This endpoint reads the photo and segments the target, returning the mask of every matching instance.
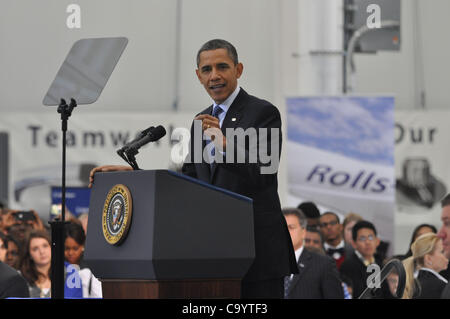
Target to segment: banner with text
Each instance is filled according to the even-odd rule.
[[[331,210],[343,216],[350,212],[357,213],[375,224],[380,238],[393,244],[394,230],[394,193],[395,189],[394,166],[394,97],[296,97],[287,99],[287,139],[289,206],[296,206],[304,201],[313,201],[324,210]]]

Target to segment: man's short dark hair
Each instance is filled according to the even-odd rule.
[[[305,214],[307,218],[320,218],[320,212],[316,205],[312,202],[302,202],[299,206],[298,204],[298,209],[299,209]]]
[[[335,216],[338,223],[340,224],[340,220],[339,216],[335,213],[330,211],[328,211],[324,213],[320,216],[331,215]]]
[[[235,65],[239,64],[238,59],[238,55],[236,49],[232,44],[225,40],[221,39],[214,39],[205,43],[199,50],[197,54],[197,67],[199,66],[200,60],[200,56],[201,52],[219,49],[226,49],[228,53],[229,56]]]
[[[322,233],[317,227],[308,225],[306,228],[307,232],[311,232],[319,234],[321,241],[322,244],[324,241]]]
[[[450,204],[450,193],[446,195],[441,201],[442,208],[446,206],[449,206]]]
[[[352,233],[352,238],[356,243],[357,239],[357,235],[359,230],[362,229],[367,228],[365,229],[370,229],[374,232],[375,236],[377,236],[377,232],[375,226],[371,222],[364,220],[358,222],[353,226]]]
[[[307,220],[305,215],[300,209],[296,208],[286,208],[282,210],[284,216],[293,215],[297,217],[299,221],[299,223],[302,228],[306,228],[307,226]]]

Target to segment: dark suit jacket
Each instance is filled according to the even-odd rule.
[[[29,290],[27,284],[25,280],[17,271],[6,264],[0,261],[0,299],[12,297],[29,297]]]
[[[450,299],[450,280],[449,282],[445,287],[442,293],[441,298],[442,299]]]
[[[299,259],[298,266],[299,274],[294,275],[288,291],[287,299],[344,299],[342,283],[334,260],[330,257],[318,254],[304,249]]]
[[[417,278],[420,285],[420,294],[414,298],[421,299],[440,299],[446,284],[432,273],[428,271],[419,270],[419,273]]]
[[[261,174],[260,169],[264,165],[258,158],[258,163],[249,163],[249,146],[236,143],[235,159],[239,149],[246,159],[245,163],[238,163],[234,161],[226,162],[226,155],[223,159],[223,163],[214,164],[211,172],[210,165],[203,160],[199,163],[194,163],[194,140],[202,140],[202,135],[194,137],[194,130],[192,125],[190,152],[181,170],[185,174],[211,184],[237,193],[253,199],[254,215],[255,250],[255,259],[249,271],[243,279],[245,281],[256,281],[281,278],[289,274],[297,272],[295,257],[290,237],[285,220],[282,214],[277,190],[278,186],[277,173],[271,174]],[[241,88],[239,93],[228,110],[221,127],[222,131],[226,137],[226,128],[241,128],[245,130],[249,128],[267,128],[270,142],[270,128],[279,129],[279,142],[278,159],[281,153],[281,120],[279,110],[269,102],[262,100],[248,94]],[[201,114],[212,114],[212,105],[200,113]],[[205,142],[199,142],[204,146]]]
[[[353,289],[353,298],[357,299],[367,287],[367,280],[368,276],[372,274],[367,272],[367,268],[364,264],[358,257],[354,251],[350,256],[346,256],[346,257],[340,268],[340,273],[348,278],[352,281]],[[375,263],[381,266],[381,261],[375,259]]]

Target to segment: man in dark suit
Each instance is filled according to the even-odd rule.
[[[238,60],[236,49],[229,42],[217,39],[206,42],[197,53],[197,77],[213,101],[211,105],[196,116],[192,125],[189,153],[182,168],[183,173],[208,183],[237,193],[253,199],[254,215],[255,260],[242,281],[241,298],[283,298],[283,282],[286,275],[297,272],[294,254],[286,224],[282,214],[277,190],[278,186],[277,177],[278,164],[281,153],[281,119],[279,111],[270,103],[248,94],[237,83],[243,71],[243,65]],[[89,182],[93,182],[95,172],[102,171],[132,170],[132,167],[109,165],[92,169]]]
[[[12,297],[23,298],[29,297],[29,290],[27,284],[25,280],[16,270],[2,262],[0,262],[0,299],[3,299]]]
[[[281,152],[281,120],[279,111],[270,103],[250,95],[238,86],[237,80],[242,75],[243,65],[238,60],[236,49],[229,42],[217,39],[209,41],[202,46],[197,55],[197,75],[200,82],[213,100],[213,104],[197,115],[191,128],[191,138],[190,153],[187,157],[182,169],[183,173],[219,187],[253,198],[255,243],[255,260],[242,282],[241,297],[246,298],[283,298],[283,277],[296,271],[294,254],[286,224],[281,212],[281,208],[277,190],[278,185],[277,178],[278,163]],[[199,156],[195,144],[204,146],[200,150],[204,156]],[[260,154],[270,156],[270,162],[266,162]],[[196,124],[201,125],[200,135],[195,129]],[[211,138],[211,142],[205,140],[205,136]],[[208,150],[203,154],[204,147]],[[196,155],[200,160],[195,161]],[[210,159],[214,159],[210,165]]]
[[[344,294],[343,287],[334,260],[328,256],[319,254],[309,250],[304,246],[304,241],[306,233],[307,219],[301,210],[297,208],[283,209],[283,213],[290,233],[297,260],[298,274],[287,276],[285,279],[285,299],[344,299]]]

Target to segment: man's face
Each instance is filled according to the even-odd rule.
[[[373,257],[380,242],[379,238],[375,234],[372,229],[366,228],[360,228],[357,233],[357,237],[353,244],[354,247],[364,258],[369,259]]]
[[[322,249],[322,244],[320,234],[316,232],[311,232],[307,231],[306,234],[304,242],[305,242],[305,247],[314,247],[320,249]]]
[[[203,85],[210,96],[217,104],[219,104],[225,101],[237,87],[237,81],[241,76],[243,69],[242,63],[234,64],[226,49],[217,49],[215,50],[201,51],[198,68],[196,71],[197,76],[202,85]]]
[[[299,220],[296,215],[287,215],[285,217],[293,245],[295,251],[303,246],[303,242],[306,234],[306,229],[301,227]]]
[[[443,223],[438,233],[438,235],[442,240],[443,247],[444,251],[446,257],[450,259],[450,205],[449,205],[442,207],[441,219],[442,223]]]
[[[326,242],[328,242],[335,241],[339,239],[340,241],[342,238],[342,224],[340,224],[338,219],[334,215],[330,214],[326,214],[320,217],[320,229],[323,235]]]

